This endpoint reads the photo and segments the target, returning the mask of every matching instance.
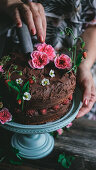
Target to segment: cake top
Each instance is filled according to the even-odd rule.
[[[0,73],[1,79],[5,80],[6,83],[8,87],[8,91],[10,88],[12,93],[16,92],[16,99],[18,104],[21,105],[23,112],[24,106],[24,101],[29,101],[30,104],[31,98],[34,102],[37,100],[41,98],[42,103],[44,104],[44,100],[51,98],[50,93],[51,90],[55,88],[54,84],[57,83],[59,84],[56,92],[57,94],[59,86],[63,86],[59,88],[63,90],[64,81],[67,82],[68,77],[72,76],[72,72],[73,70],[75,74],[77,70],[77,68],[81,62],[82,58],[86,58],[86,52],[84,48],[85,44],[81,37],[77,37],[79,38],[81,42],[81,46],[80,50],[77,55],[76,50],[76,44],[71,48],[68,49],[70,53],[70,57],[69,55],[63,53],[61,54],[56,53],[54,48],[50,45],[45,44],[47,43],[39,44],[35,45],[34,49],[35,50],[31,53],[30,58],[24,57],[24,55],[14,53],[9,56],[5,56],[1,59],[0,64]],[[8,109],[3,107],[2,99],[2,95],[0,101],[0,106],[1,110],[0,111],[0,122],[3,124],[12,119],[12,116],[8,110]],[[70,35],[71,33],[75,42],[78,39],[74,37],[72,30],[68,28],[66,28],[66,34]],[[31,92],[30,90],[29,86],[30,88],[31,86]],[[34,98],[35,95],[35,100]]]

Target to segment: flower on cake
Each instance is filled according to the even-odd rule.
[[[16,80],[17,84],[22,84],[23,82],[24,81],[20,78],[19,78],[17,79]]]
[[[63,129],[58,129],[57,131],[58,135],[62,135],[63,131]]]
[[[50,84],[49,79],[44,78],[41,82],[42,86],[45,86]]]
[[[62,69],[70,69],[72,65],[71,60],[71,59],[68,55],[62,54],[59,56],[58,56],[54,59],[54,63],[57,68]]]
[[[50,77],[53,77],[51,78],[55,77],[55,75],[54,70],[51,69],[49,73]]]
[[[25,100],[29,101],[31,98],[31,96],[29,92],[25,92],[23,96],[23,100]]]
[[[32,59],[28,61],[29,64],[31,68],[36,69],[34,68],[40,69],[45,68],[43,67],[49,63],[48,57],[46,53],[43,53],[38,51],[34,51],[31,55]]]
[[[50,45],[48,45],[45,43],[39,44],[41,43],[38,44],[34,47],[36,47],[36,50],[40,51],[38,52],[43,52],[47,54],[49,60],[53,61],[56,55],[55,52],[54,48]]]
[[[66,128],[70,128],[72,126],[72,122],[70,123],[66,126]]]
[[[4,72],[3,67],[3,65],[0,65],[0,72],[4,73],[2,72]]]
[[[7,108],[3,108],[0,112],[0,122],[3,124],[12,120],[12,116],[8,109]]]

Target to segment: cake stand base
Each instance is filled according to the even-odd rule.
[[[28,135],[14,134],[12,137],[11,142],[12,146],[16,148],[20,151],[19,154],[21,157],[29,159],[39,159],[44,157],[48,155],[53,150],[54,146],[54,140],[53,138],[50,134],[46,133],[44,134],[36,134]]]
[[[17,134],[13,135],[11,142],[13,147],[17,148],[19,151],[21,157],[29,159],[39,159],[44,157],[48,155],[52,150],[54,146],[54,140],[52,136],[48,133],[51,132],[56,131],[56,130],[66,126],[67,125],[74,120],[79,111],[80,108],[82,104],[81,102],[82,98],[82,94],[78,87],[76,89],[73,98],[73,103],[71,108],[67,114],[61,118],[55,121],[40,125],[25,125],[14,122],[9,122],[3,125],[2,126],[6,129],[16,133]]]

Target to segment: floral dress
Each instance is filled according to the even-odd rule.
[[[44,7],[47,19],[47,30],[46,43],[48,43],[52,45],[56,48],[58,49],[63,48],[61,47],[67,44],[69,46],[73,44],[73,38],[71,37],[68,39],[65,34],[64,31],[65,27],[71,27],[76,37],[82,33],[89,23],[94,24],[96,23],[96,0],[35,0],[33,1],[41,3]]]
[[[65,35],[64,31],[65,27],[69,27],[72,28],[73,31],[75,36],[77,37],[78,36],[86,29],[89,24],[94,25],[96,24],[96,0],[35,0],[35,2],[37,2],[41,3],[44,7],[47,19],[47,28],[46,43],[51,44],[55,49],[59,50],[63,48],[63,47],[67,45],[67,47],[70,46],[72,46],[73,42],[73,41],[72,37],[69,37]],[[89,119],[96,120],[96,102],[93,107],[89,113],[84,116],[88,118]],[[95,85],[96,87],[96,63],[95,63],[92,68],[92,74],[94,79]]]

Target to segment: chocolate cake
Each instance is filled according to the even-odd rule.
[[[11,54],[11,55],[6,57],[6,61],[4,65],[4,71],[2,74],[0,81],[0,92],[1,94],[4,107],[8,108],[9,112],[12,114],[13,120],[14,121],[23,124],[43,124],[49,122],[54,121],[60,118],[66,114],[69,110],[71,108],[72,102],[72,98],[76,84],[76,79],[75,75],[73,71],[68,71],[68,69],[58,69],[52,60],[46,64],[43,68],[39,69],[30,67],[29,57],[22,55],[24,54],[16,53],[16,52]]]

